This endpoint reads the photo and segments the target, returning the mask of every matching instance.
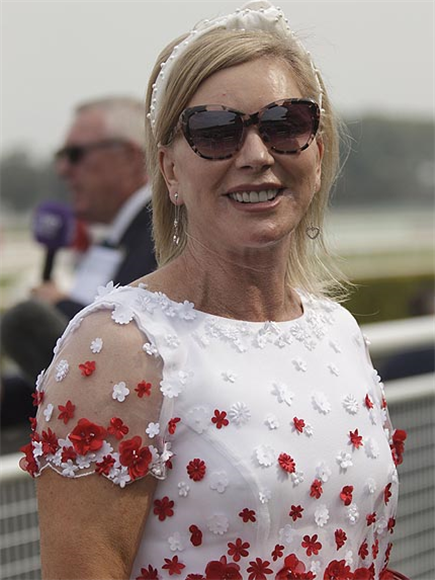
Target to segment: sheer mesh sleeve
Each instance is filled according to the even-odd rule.
[[[150,473],[159,479],[164,479],[171,454],[167,437],[175,432],[176,419],[170,417],[170,411],[159,388],[162,377],[162,360],[150,341],[134,320],[124,323],[115,322],[109,310],[99,310],[87,314],[79,323],[73,321],[60,341],[50,367],[38,377],[35,398],[39,408],[36,419],[32,424],[33,432],[31,443],[23,448],[26,456],[20,465],[35,477],[48,466],[65,477],[78,477],[93,474],[104,476],[122,487],[129,483]]]

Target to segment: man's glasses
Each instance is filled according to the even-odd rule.
[[[66,160],[73,165],[79,164],[89,152],[99,149],[110,148],[125,145],[124,141],[117,139],[112,139],[110,140],[103,140],[87,144],[79,145],[73,145],[67,146],[59,150],[55,154],[55,159],[59,161]]]
[[[280,154],[294,154],[304,150],[311,144],[319,128],[320,116],[320,109],[317,103],[310,99],[290,98],[271,103],[267,105],[259,111],[250,115],[221,105],[207,105],[191,107],[183,111],[180,117],[179,125],[188,143],[195,153],[203,158],[211,160],[229,159],[242,147],[247,127],[256,126],[262,140],[270,150]]]

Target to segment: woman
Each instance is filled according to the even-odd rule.
[[[163,51],[151,79],[148,94],[147,148],[153,181],[155,242],[161,268],[127,288],[102,288],[98,299],[75,318],[58,345],[52,366],[39,378],[36,397],[40,407],[32,443],[26,448],[27,470],[42,477],[38,480],[43,578],[216,578],[386,579],[398,490],[396,464],[400,462],[404,439],[390,431],[382,386],[368,359],[363,337],[351,315],[324,295],[335,279],[320,261],[321,226],[328,195],[337,170],[338,146],[336,123],[321,78],[304,48],[290,31],[281,12],[265,2],[254,2],[247,9],[207,23]]]

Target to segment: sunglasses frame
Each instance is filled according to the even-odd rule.
[[[258,126],[259,134],[266,146],[275,153],[282,154],[296,154],[308,148],[313,141],[318,131],[320,123],[320,108],[317,102],[312,99],[304,98],[286,98],[270,103],[255,113],[251,114],[247,114],[232,108],[227,107],[223,105],[201,105],[185,109],[181,114],[178,122],[177,129],[180,128],[186,140],[193,151],[202,158],[209,160],[222,160],[231,158],[240,150],[243,145],[246,134],[246,129],[251,126]],[[237,115],[242,120],[242,132],[238,144],[232,153],[225,155],[214,157],[207,156],[200,152],[195,143],[195,141],[190,132],[189,121],[195,114],[205,111],[228,111]],[[265,112],[275,107],[281,106],[287,102],[292,106],[307,106],[311,109],[312,131],[306,144],[294,150],[280,150],[264,140],[261,129],[261,120]]]
[[[127,144],[126,142],[120,139],[107,139],[91,143],[80,145],[72,145],[63,147],[55,153],[55,159],[58,161],[62,159],[67,159],[68,163],[72,165],[78,165],[86,156],[90,152],[94,150],[119,146]]]

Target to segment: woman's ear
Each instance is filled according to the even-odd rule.
[[[175,193],[179,193],[179,182],[177,178],[177,174],[176,170],[174,157],[172,148],[164,146],[159,147],[158,155],[159,167],[169,192],[170,196],[173,201]],[[180,193],[178,198],[180,200]]]

